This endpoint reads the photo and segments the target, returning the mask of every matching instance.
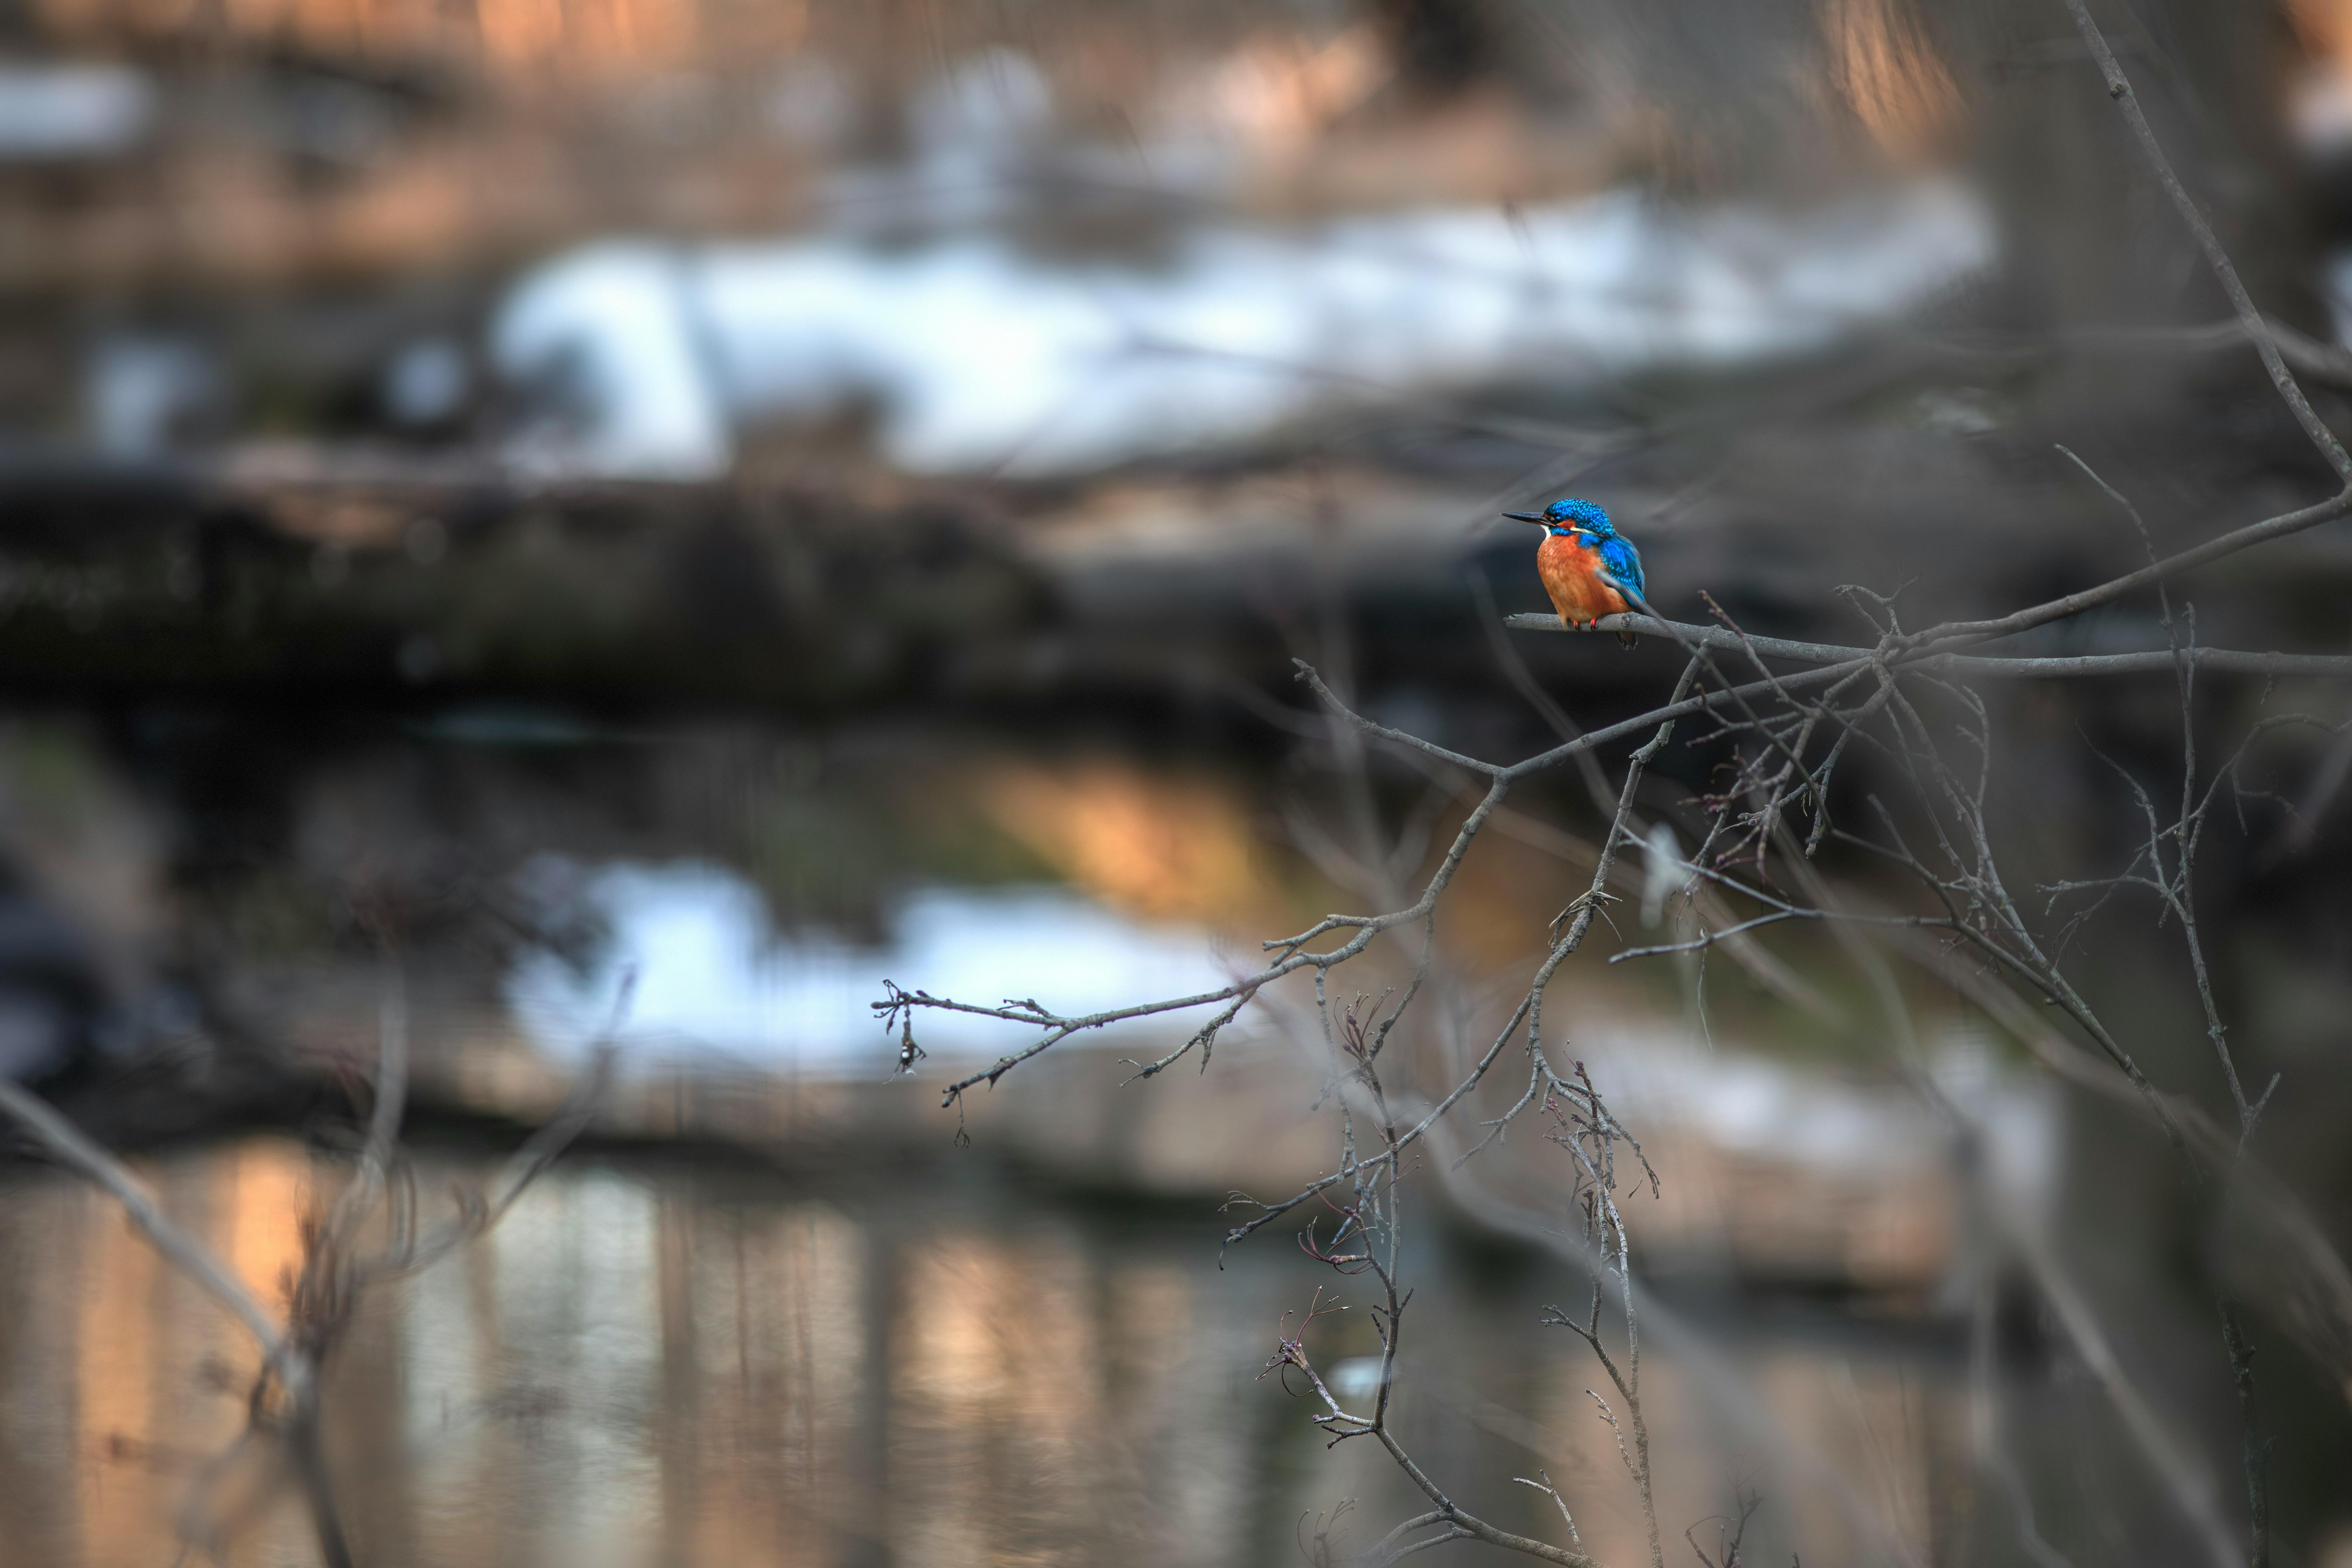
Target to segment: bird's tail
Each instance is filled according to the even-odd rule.
[[[1629,631],[1620,631],[1618,635],[1623,648],[1632,649],[1638,646],[1639,638],[1635,633]]]

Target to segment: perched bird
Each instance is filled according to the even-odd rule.
[[[1589,627],[1603,615],[1643,609],[1644,580],[1640,557],[1632,543],[1617,532],[1605,511],[1597,503],[1577,499],[1564,499],[1551,503],[1542,513],[1507,512],[1504,516],[1540,526],[1547,531],[1536,552],[1538,574],[1559,616],[1571,627]],[[1639,640],[1631,631],[1620,631],[1621,641],[1630,648]]]

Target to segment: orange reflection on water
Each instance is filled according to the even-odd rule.
[[[24,1193],[23,1234],[63,1243],[34,1274],[68,1286],[50,1296],[51,1311],[31,1319],[27,1352],[72,1368],[72,1386],[60,1392],[65,1429],[50,1459],[76,1506],[70,1527],[58,1530],[75,1542],[74,1561],[91,1565],[147,1562],[173,1532],[173,1514],[201,1460],[226,1448],[244,1424],[244,1398],[260,1362],[257,1350],[242,1326],[184,1278],[167,1268],[110,1201],[60,1178]],[[296,1145],[260,1138],[217,1157],[173,1158],[143,1171],[167,1212],[212,1247],[264,1303],[277,1303],[300,1257],[299,1223],[311,1200],[309,1161]],[[241,1468],[222,1477],[220,1497],[233,1503],[255,1479]],[[274,1519],[259,1533],[264,1542],[285,1531]]]
[[[241,1144],[221,1165],[216,1180],[217,1240],[226,1259],[255,1297],[266,1303],[281,1304],[302,1262],[301,1224],[313,1207],[313,1181],[309,1157],[297,1146],[278,1139],[257,1139]]]
[[[1098,1351],[1081,1300],[1083,1263],[1066,1239],[1043,1237],[1009,1248],[950,1239],[908,1261],[894,1348],[892,1448],[938,1479],[921,1496],[903,1500],[891,1525],[894,1545],[908,1560],[944,1563],[1023,1561],[1039,1553],[1038,1528],[1078,1508],[1100,1455],[1084,1446],[1099,1415],[1092,1399]]]
[[[157,1372],[158,1337],[154,1332],[162,1271],[157,1256],[97,1194],[75,1193],[64,1206],[94,1210],[82,1264],[75,1351],[74,1447],[89,1457],[73,1479],[80,1512],[79,1535],[86,1562],[130,1562],[139,1547],[155,1538],[152,1489],[136,1466],[119,1456],[152,1445],[165,1428]]]
[[[1255,1376],[1276,1330],[1321,1289],[1350,1308],[1328,1324],[1335,1357],[1363,1355],[1368,1293],[1308,1265],[1279,1237],[1217,1258],[1213,1223],[1169,1225],[1119,1214],[1094,1220],[951,1170],[869,1199],[863,1187],[821,1201],[773,1178],[661,1163],[623,1169],[575,1161],[534,1186],[492,1236],[415,1279],[373,1292],[328,1371],[330,1464],[362,1562],[477,1568],[539,1561],[594,1565],[1118,1563],[1193,1568],[1289,1558],[1293,1524],[1356,1498],[1348,1518],[1380,1531],[1420,1505],[1393,1466],[1367,1444],[1328,1454],[1305,1405]],[[100,1568],[172,1561],[176,1510],[197,1463],[236,1435],[255,1358],[239,1328],[152,1255],[107,1203],[62,1175],[16,1173],[0,1205],[0,1535],[11,1568]],[[1820,1568],[1903,1553],[1927,1561],[1937,1433],[1958,1428],[1916,1372],[1805,1344],[1712,1352],[1741,1368],[1784,1440],[1738,1432],[1715,1396],[1725,1374],[1658,1342],[1644,1355],[1644,1389],[1667,1518],[1697,1519],[1722,1506],[1727,1475],[1764,1481],[1778,1523]],[[1431,1250],[1413,1263],[1415,1348],[1399,1407],[1409,1443],[1482,1510],[1549,1537],[1559,1521],[1508,1479],[1543,1469],[1570,1495],[1587,1545],[1612,1563],[1647,1556],[1612,1436],[1587,1394],[1598,1370],[1570,1337],[1536,1322],[1558,1282],[1471,1280]],[[258,1282],[293,1260],[299,1219],[334,1171],[288,1142],[265,1138],[174,1157],[148,1173],[168,1207]],[[289,1497],[268,1493],[226,1554],[236,1565],[315,1561],[306,1517]],[[480,1181],[483,1163],[437,1157],[416,1173],[423,1194]],[[255,1470],[223,1495],[254,1496]]]

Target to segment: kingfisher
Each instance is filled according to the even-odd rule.
[[[1589,628],[1603,615],[1641,610],[1645,583],[1640,558],[1633,545],[1615,530],[1604,509],[1590,500],[1570,498],[1554,501],[1541,512],[1505,512],[1505,517],[1541,526],[1547,533],[1538,546],[1537,565],[1543,584],[1562,621],[1571,627]],[[1618,633],[1625,647],[1635,647],[1639,638],[1631,631]]]

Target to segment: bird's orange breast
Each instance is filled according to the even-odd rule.
[[[1587,624],[1601,616],[1628,610],[1632,607],[1605,575],[1598,552],[1572,536],[1548,535],[1539,545],[1538,555],[1538,574],[1559,616],[1573,624]]]

